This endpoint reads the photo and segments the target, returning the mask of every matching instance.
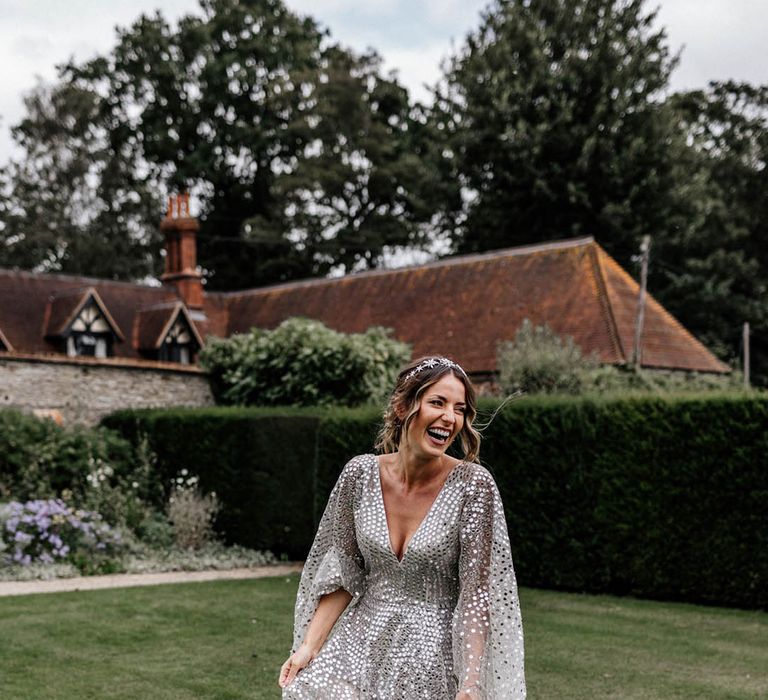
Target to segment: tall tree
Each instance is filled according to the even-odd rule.
[[[580,235],[593,235],[624,263],[628,263],[643,234],[665,232],[674,205],[675,171],[670,146],[675,137],[674,120],[661,101],[676,59],[669,54],[663,30],[655,28],[655,12],[645,12],[643,0],[496,0],[484,14],[480,27],[469,35],[463,49],[449,62],[438,93],[433,119],[436,134],[444,134],[444,151],[453,166],[453,179],[464,192],[464,208],[453,212],[455,248],[462,253]]]
[[[757,384],[768,385],[768,219],[768,88],[730,82],[712,82],[707,89],[674,95],[670,101],[690,148],[681,158],[680,165],[686,172],[691,205],[688,226],[675,228],[657,265],[659,296],[694,332],[724,357],[733,360],[738,359],[743,321],[749,321],[753,330],[753,375]]]
[[[380,266],[385,251],[423,246],[430,239],[436,179],[426,157],[430,150],[429,135],[412,106],[407,92],[393,76],[382,76],[381,59],[374,51],[359,56],[334,45],[323,52],[320,78],[312,95],[314,111],[304,152],[294,168],[278,180],[277,190],[283,203],[283,226],[311,259],[312,275],[324,275],[332,269],[346,271]]]
[[[91,275],[109,278],[141,278],[156,272],[159,256],[157,221],[158,202],[155,188],[125,165],[131,160],[110,148],[109,135],[99,117],[100,96],[95,92],[64,83],[56,86],[40,84],[25,98],[27,117],[12,131],[25,156],[8,164],[0,173],[0,266]]]
[[[393,77],[383,78],[376,54],[359,57],[329,44],[313,20],[293,14],[280,0],[201,0],[201,15],[184,17],[174,29],[159,15],[141,17],[132,27],[119,33],[117,46],[108,56],[67,68],[64,77],[72,84],[104,95],[101,115],[115,143],[135,154],[134,169],[177,188],[190,188],[202,203],[199,260],[208,272],[210,289],[234,289],[322,273],[333,266],[340,270],[377,264],[385,247],[418,240],[420,224],[430,215],[408,191],[418,171],[407,151],[409,114],[408,96]]]

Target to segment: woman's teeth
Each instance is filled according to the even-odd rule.
[[[440,443],[444,443],[450,435],[450,432],[451,431],[437,428],[431,428],[426,431],[434,440]]]

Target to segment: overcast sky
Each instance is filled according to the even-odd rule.
[[[151,12],[158,8],[171,21],[197,10],[197,0],[10,0],[0,1],[0,164],[13,153],[9,130],[23,115],[22,94],[36,83],[36,75],[49,80],[55,78],[55,65],[73,56],[80,60],[108,50],[114,43],[114,26],[127,26],[142,12]],[[387,68],[398,69],[401,80],[417,98],[425,98],[424,84],[437,81],[440,62],[478,23],[480,9],[487,5],[487,0],[287,0],[287,4],[297,12],[313,15],[339,41],[360,51],[371,45],[383,55]],[[713,79],[735,79],[764,84],[768,82],[768,52],[765,37],[768,20],[768,0],[659,0],[659,20],[666,29],[672,49],[683,49],[681,63],[673,78],[673,89],[700,87]]]

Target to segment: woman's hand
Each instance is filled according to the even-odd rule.
[[[278,683],[281,688],[287,687],[294,679],[299,671],[306,667],[316,656],[317,651],[302,643],[295,653],[290,656],[282,666],[280,671]]]

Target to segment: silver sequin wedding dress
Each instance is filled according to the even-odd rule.
[[[354,457],[344,468],[330,496],[302,574],[296,602],[293,651],[299,647],[321,596],[342,588],[354,596],[316,657],[283,692],[283,700],[315,699],[320,700],[453,700],[460,688],[479,700],[517,700],[526,696],[523,661],[523,636],[516,583],[503,508],[496,484],[488,471],[478,464],[463,462],[454,467],[399,561],[391,548],[377,455],[369,454]]]

